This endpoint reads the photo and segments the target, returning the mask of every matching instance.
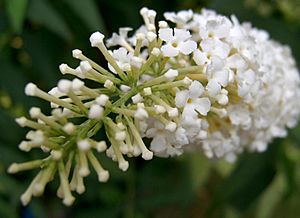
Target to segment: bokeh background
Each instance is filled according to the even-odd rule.
[[[177,158],[169,159],[154,158],[154,160],[147,162],[140,159],[131,160],[129,171],[125,173],[120,172],[115,164],[103,157],[105,167],[111,170],[111,178],[107,184],[99,184],[95,175],[90,176],[86,182],[87,190],[82,196],[78,196],[74,205],[67,209],[55,195],[57,181],[48,186],[44,196],[33,200],[29,207],[22,207],[18,198],[28,185],[36,172],[27,172],[12,176],[5,172],[11,162],[27,161],[35,157],[41,157],[39,152],[24,153],[18,150],[17,146],[26,133],[13,122],[15,117],[25,115],[30,106],[38,105],[45,111],[49,110],[48,104],[35,98],[27,97],[22,93],[27,82],[32,81],[45,90],[50,90],[62,76],[59,72],[58,65],[64,62],[76,67],[76,62],[71,57],[71,49],[79,48],[99,62],[103,62],[95,49],[90,48],[88,37],[94,31],[99,30],[107,35],[118,30],[118,27],[127,26],[136,28],[143,23],[138,10],[144,6],[157,10],[160,20],[164,11],[176,11],[190,8],[198,12],[204,7],[213,9],[226,15],[236,14],[241,21],[251,21],[253,25],[267,30],[274,39],[290,46],[299,65],[300,62],[300,0],[292,0],[158,0],[154,1],[148,0],[37,0],[0,0],[0,218],[22,217],[27,218],[49,217],[54,218],[73,217],[77,218],[116,217],[135,218],[153,217],[158,218],[205,217],[236,218],[240,217],[277,218],[300,218],[300,127],[290,130],[288,138],[275,140],[269,147],[267,152],[260,154],[243,154],[235,164],[229,164],[223,161],[209,161],[201,154],[187,154]]]

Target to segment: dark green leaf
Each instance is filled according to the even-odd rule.
[[[24,21],[25,15],[25,14],[27,7],[28,0],[6,0],[6,8],[11,24],[13,31],[17,33],[21,33]]]
[[[80,19],[82,19],[85,24],[90,31],[93,31],[100,30],[105,33],[105,30],[104,23],[96,4],[94,0],[75,1],[73,0],[65,0],[65,1],[68,5]]]
[[[273,162],[274,153],[277,151],[278,145],[277,147],[275,142],[274,144],[271,144],[268,151],[264,153],[258,153],[246,154],[242,156],[236,167],[232,173],[224,182],[218,190],[217,194],[211,209],[215,209],[219,207],[225,203],[229,203],[237,209],[243,211],[247,209],[253,202],[268,186],[272,181],[276,172],[275,164]]]
[[[70,31],[68,27],[60,13],[57,12],[48,1],[44,0],[32,0],[29,5],[28,12],[28,17],[32,22],[43,25],[44,26],[50,30],[66,40],[70,40],[72,36]]]

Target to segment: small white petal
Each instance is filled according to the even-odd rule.
[[[186,55],[190,54],[197,49],[197,43],[195,41],[189,40],[188,41],[182,42],[179,43],[178,48],[180,51],[182,53]]]
[[[195,108],[200,114],[206,116],[209,111],[211,107],[211,103],[209,99],[206,97],[204,98],[200,98],[195,100],[196,107]]]
[[[191,98],[197,98],[201,96],[204,92],[204,88],[202,84],[198,81],[193,81],[190,86],[189,89],[189,94]]]
[[[164,29],[160,29],[159,32],[159,38],[162,40],[167,42],[167,43],[172,41],[173,39],[173,30],[170,28],[162,28]]]
[[[177,41],[185,41],[190,38],[191,38],[191,36],[190,32],[184,29],[179,29],[175,28],[174,31],[174,37],[176,40]]]
[[[178,55],[179,54],[179,50],[175,48],[171,45],[169,44],[165,44],[167,45],[163,45],[161,48],[161,50],[164,56],[167,57],[174,57]]]
[[[216,95],[219,94],[221,90],[221,86],[220,85],[217,81],[213,80],[209,80],[209,81],[206,87],[207,90],[209,95],[212,97],[218,96]]]
[[[189,97],[189,93],[188,90],[182,90],[184,91],[180,91],[176,93],[175,101],[175,105],[178,107],[184,107],[186,104]]]
[[[196,49],[193,53],[193,59],[197,65],[204,65],[207,61],[208,60],[206,54],[202,52],[198,49]]]
[[[169,69],[164,75],[169,81],[172,81],[178,76],[179,72],[178,71],[173,69]]]

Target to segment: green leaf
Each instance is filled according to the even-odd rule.
[[[48,1],[44,0],[32,0],[29,5],[28,12],[28,17],[32,22],[40,24],[44,26],[48,29],[55,33],[66,40],[70,40],[72,36],[70,30],[61,14],[56,11]]]
[[[65,0],[66,4],[70,7],[71,11],[72,9],[76,15],[82,20],[90,31],[94,31],[99,30],[105,32],[105,29],[103,20],[101,15],[97,9],[97,5],[96,5],[94,0],[82,0],[78,1],[70,0]]]
[[[272,183],[268,188],[263,194],[258,203],[258,207],[256,210],[256,217],[259,218],[267,218],[272,217],[273,211],[274,213],[275,208],[280,201],[283,196],[284,190],[284,176],[280,172],[276,177]]]
[[[11,24],[12,28],[14,32],[19,34],[22,32],[23,22],[24,24],[25,13],[27,8],[28,0],[6,0],[6,10],[8,14]]]
[[[240,211],[245,211],[256,199],[269,185],[272,181],[276,173],[276,169],[273,158],[275,158],[278,147],[278,141],[269,146],[268,151],[264,153],[260,153],[244,154],[241,158],[236,167],[228,178],[224,182],[218,190],[213,203],[210,209],[210,212],[223,205],[228,204],[232,206]]]
[[[210,173],[211,168],[211,164],[207,158],[203,155],[197,152],[194,152],[196,153],[186,155],[187,161],[189,167],[189,171],[191,179],[191,184],[192,190],[198,190],[206,181]]]
[[[0,217],[12,218],[16,218],[18,217],[17,212],[13,206],[8,202],[6,202],[3,198],[2,200],[0,195]]]

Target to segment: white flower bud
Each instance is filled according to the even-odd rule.
[[[140,93],[137,94],[132,97],[131,98],[133,103],[136,104],[143,101],[144,100]]]
[[[171,117],[177,117],[179,113],[177,108],[172,108],[167,111],[168,112],[168,116]]]
[[[132,67],[133,66],[135,68],[140,69],[142,67],[144,59],[143,61],[143,59],[139,57],[133,56],[131,59],[130,63]]]
[[[78,91],[84,86],[84,82],[79,79],[75,78],[72,82],[72,87],[73,91]]]
[[[120,161],[118,165],[121,170],[123,171],[127,171],[127,170],[129,166],[129,165],[128,161],[122,160],[124,161]]]
[[[153,157],[153,152],[149,151],[150,150],[146,150],[142,152],[142,158],[145,160],[151,160]]]
[[[120,85],[120,88],[122,92],[126,92],[126,93],[130,91],[131,89],[132,88],[126,85]]]
[[[159,21],[158,24],[160,29],[167,28],[168,28],[168,23],[165,21]]]
[[[108,96],[104,94],[100,94],[95,100],[95,102],[101,106],[105,106],[109,100],[109,97]]]
[[[136,39],[139,40],[144,40],[145,38],[145,34],[143,33],[137,33],[136,35]]]
[[[59,86],[57,86],[60,92],[65,93],[69,93],[71,90],[72,86],[72,82],[68,80],[64,79],[60,79],[62,80],[59,80],[58,85]]]
[[[101,141],[96,144],[96,148],[98,152],[102,152],[106,150],[107,149],[107,145],[105,141]]]
[[[97,32],[93,33],[90,37],[90,42],[92,47],[95,47],[100,44],[103,43],[104,35],[99,32]]]
[[[140,14],[143,16],[147,16],[149,9],[145,7],[144,7],[140,9]]]
[[[17,163],[14,163],[10,165],[8,169],[8,173],[13,174],[19,172],[19,168]]]
[[[59,69],[62,74],[66,74],[67,73],[68,65],[63,63],[64,64],[60,64],[59,67]]]
[[[151,52],[151,54],[155,56],[156,57],[157,57],[161,54],[160,49],[156,48],[153,48]]]
[[[179,74],[177,70],[171,69],[169,69],[164,75],[169,81],[173,81],[178,75]]]
[[[153,94],[152,93],[151,87],[146,87],[148,88],[144,88],[143,91],[143,92],[145,96],[149,96]]]
[[[76,129],[75,125],[72,123],[68,123],[64,125],[63,128],[64,132],[65,132],[69,135],[73,134]]]
[[[15,120],[21,127],[25,127],[25,126],[27,119],[24,117],[18,117],[20,118],[16,118]]]
[[[80,64],[80,69],[82,73],[85,73],[90,71],[91,69],[92,71],[92,67],[91,64],[87,61],[81,61]]]
[[[149,116],[146,110],[140,107],[138,107],[134,115],[134,117],[138,119],[139,120],[143,120],[148,118]]]
[[[31,147],[27,141],[23,141],[18,145],[20,146],[18,146],[20,150],[25,151],[27,152],[31,150]]]
[[[28,83],[25,88],[25,94],[28,96],[35,96],[37,89],[38,89],[36,85],[32,83]]]
[[[91,146],[91,143],[86,139],[84,139],[77,142],[77,144],[78,148],[82,151],[85,152],[89,150],[90,150]]]
[[[29,111],[30,115],[33,119],[37,119],[40,115],[41,113],[41,109],[37,107],[32,107]]]
[[[94,119],[99,120],[101,119],[104,111],[103,107],[102,107],[99,105],[93,104],[90,109],[89,112],[88,116],[90,119]]]
[[[100,172],[98,176],[98,180],[101,182],[107,182],[109,178],[109,172],[105,170],[104,170]]]
[[[77,59],[79,59],[81,57],[82,53],[82,51],[78,49],[74,49],[72,52],[72,56]]]
[[[52,159],[57,161],[61,159],[62,157],[62,151],[58,150],[52,150],[50,153],[52,158],[54,158]]]
[[[124,141],[126,137],[126,132],[124,131],[117,131],[115,134],[115,139],[118,141]]]
[[[178,125],[174,122],[169,122],[165,127],[165,129],[171,132],[174,132],[176,130],[177,126]]]
[[[104,87],[110,89],[112,88],[114,84],[113,83],[111,80],[107,79],[104,84]]]
[[[118,123],[117,124],[117,125],[120,130],[124,130],[126,128],[124,124],[120,122]]]
[[[149,24],[148,26],[148,30],[153,31],[153,33],[156,29],[155,25],[153,24]]]
[[[156,34],[152,32],[148,32],[147,34],[147,38],[149,42],[150,42],[154,41],[157,37],[157,35]]]

